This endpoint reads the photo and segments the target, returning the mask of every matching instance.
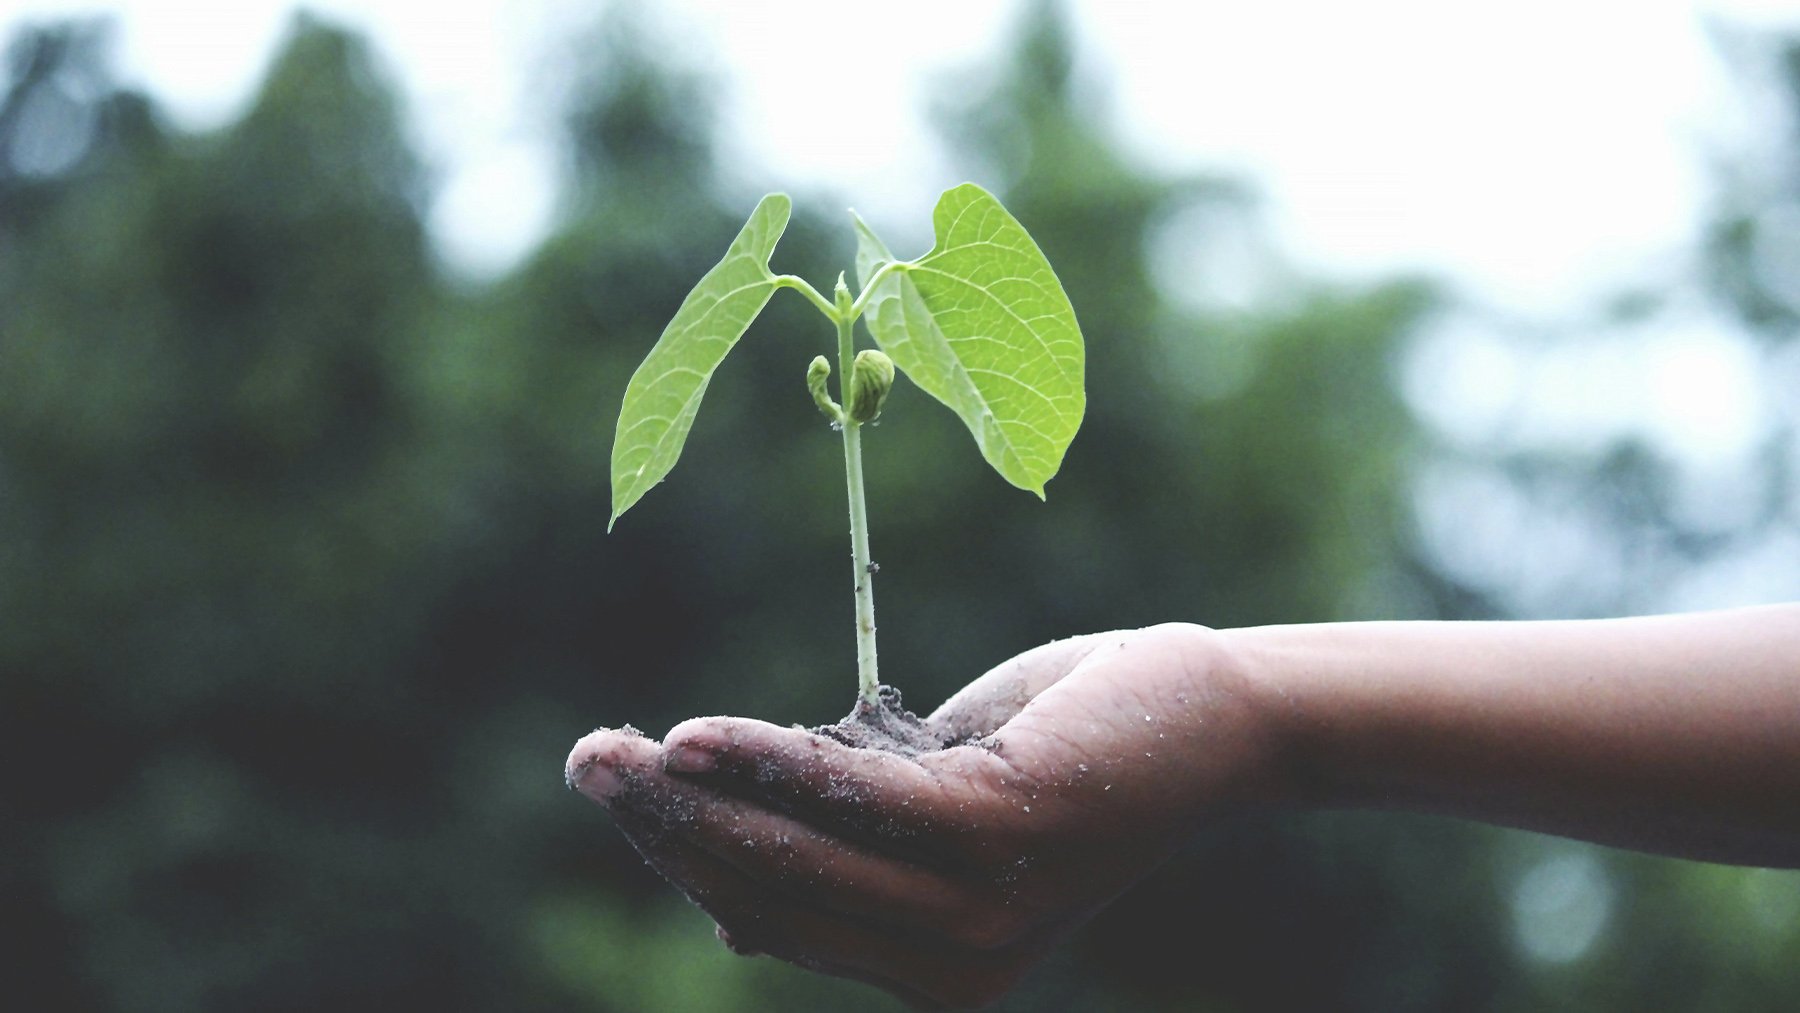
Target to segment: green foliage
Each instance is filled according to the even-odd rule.
[[[1012,484],[1044,497],[1044,484],[1056,473],[1085,413],[1084,349],[1072,306],[1049,263],[1027,232],[991,195],[971,183],[944,192],[933,214],[937,245],[908,268],[877,282],[867,310],[869,330],[909,378],[960,416],[991,466]],[[865,287],[894,257],[859,218],[857,271]]]
[[[649,489],[664,478],[676,463],[712,374],[769,301],[778,284],[767,263],[790,218],[791,203],[785,195],[771,194],[760,201],[724,258],[696,284],[627,386],[612,452],[613,506],[609,527]]]
[[[859,218],[857,269],[866,293],[857,300],[877,341],[893,359],[878,399],[865,407],[861,400],[873,386],[844,400],[854,421],[873,421],[897,366],[962,418],[988,461],[1006,480],[1043,498],[1045,482],[1056,473],[1084,412],[1083,345],[1072,307],[1048,262],[1024,228],[990,194],[971,183],[944,192],[933,215],[938,244],[916,261],[898,262]],[[800,289],[835,323],[850,324],[860,311],[834,308],[797,278],[775,276],[767,264],[790,216],[791,203],[785,195],[771,194],[761,201],[723,259],[696,284],[627,386],[612,453],[613,523],[674,467],[713,374],[783,282]],[[807,382],[818,404],[830,364],[813,364]]]

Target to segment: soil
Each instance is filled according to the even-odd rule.
[[[918,716],[903,706],[901,692],[896,688],[882,683],[878,688],[877,705],[869,706],[860,699],[850,713],[835,724],[817,726],[807,730],[850,746],[892,752],[908,758],[966,743],[973,739],[934,731]]]

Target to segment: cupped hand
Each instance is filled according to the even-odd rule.
[[[1166,858],[1204,821],[1271,797],[1271,740],[1253,691],[1212,630],[1172,624],[1063,640],[1025,652],[975,680],[930,716],[926,724],[954,746],[912,757],[849,747],[815,733],[739,718],[696,718],[673,728],[660,745],[629,730],[594,732],[577,743],[565,770],[570,784],[606,806],[643,856],[716,920],[721,938],[738,953],[766,953],[817,971],[873,983],[920,1007],[980,1006],[1003,995],[1062,936]]]

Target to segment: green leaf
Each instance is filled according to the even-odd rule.
[[[615,437],[611,461],[613,508],[608,528],[674,467],[713,373],[767,303],[778,286],[767,263],[790,217],[791,202],[785,194],[770,194],[761,200],[723,258],[696,284],[628,383]]]
[[[985,459],[1010,483],[1044,497],[1044,484],[1056,474],[1085,410],[1083,342],[1072,306],[1044,255],[1022,226],[990,193],[970,183],[945,191],[934,212],[935,248],[903,270],[892,271],[877,284],[864,310],[868,328],[882,348],[917,385],[957,413],[973,435]],[[859,279],[865,286],[881,263],[896,259],[866,225],[857,218]]]

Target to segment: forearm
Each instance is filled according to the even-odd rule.
[[[1746,864],[1800,866],[1800,604],[1687,615],[1579,622],[1328,624],[1224,631],[1225,642],[1273,717],[1302,803],[1326,807],[1378,807],[1450,814],[1660,853]]]

